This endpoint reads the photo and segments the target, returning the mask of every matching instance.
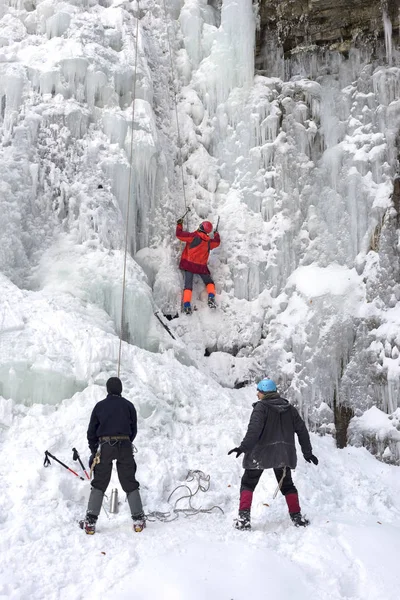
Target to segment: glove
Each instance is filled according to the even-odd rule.
[[[304,457],[307,462],[310,463],[312,462],[313,464],[318,465],[318,458],[312,454],[313,455],[307,456],[309,457]]]
[[[96,452],[94,452],[90,455],[89,460],[89,469],[91,469],[94,459],[96,455]]]
[[[228,456],[229,455],[232,453],[236,452],[236,458],[237,458],[245,451],[241,448],[243,447],[236,447],[228,452]]]
[[[183,225],[183,218],[181,218],[177,220],[177,225]]]

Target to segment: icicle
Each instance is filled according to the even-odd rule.
[[[185,46],[186,50],[191,61],[192,66],[196,70],[202,58],[201,37],[203,23],[202,12],[202,6],[207,4],[207,0],[186,0],[179,17],[180,26],[183,33]]]
[[[392,24],[390,19],[385,9],[384,9],[382,14],[384,29],[385,44],[386,52],[386,57],[388,65],[391,66],[392,64]]]
[[[71,19],[71,15],[63,12],[59,12],[46,20],[46,33],[48,38],[58,37],[63,35],[68,29],[70,25]]]
[[[204,59],[194,76],[195,87],[198,91],[211,115],[215,114],[219,104],[227,99],[231,91],[236,87],[243,87],[248,88],[253,80],[254,62],[255,19],[251,2],[238,2],[234,0],[224,0],[221,13],[221,25],[217,32],[210,56]]]

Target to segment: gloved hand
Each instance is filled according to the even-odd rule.
[[[181,218],[177,220],[177,225],[183,225],[183,218]]]
[[[236,458],[238,458],[244,451],[241,446],[234,448],[228,452],[228,456],[229,455],[232,453],[236,452]]]
[[[318,458],[312,454],[313,455],[307,456],[309,457],[304,457],[307,462],[310,463],[312,462],[313,464],[318,465]]]

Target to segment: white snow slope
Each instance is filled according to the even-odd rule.
[[[254,73],[255,16],[250,0],[180,0],[164,1],[93,0],[0,0],[0,286],[0,599],[41,600],[135,599],[212,600],[399,600],[398,576],[400,497],[399,468],[376,460],[365,448],[336,449],[333,438],[312,433],[314,451],[321,463],[316,467],[300,459],[294,476],[303,510],[312,523],[305,530],[292,527],[282,495],[273,500],[277,481],[266,471],[254,496],[252,532],[237,532],[232,526],[238,505],[241,463],[226,453],[242,439],[255,397],[255,384],[235,390],[233,384],[271,375],[316,431],[332,431],[332,397],[354,396],[356,413],[349,430],[354,444],[366,444],[385,460],[400,461],[398,392],[400,379],[399,288],[391,200],[396,132],[400,123],[398,49],[391,48],[392,67],[364,65],[362,52],[339,61],[337,78],[325,74],[313,82],[301,73],[288,82]],[[189,506],[183,497],[189,470],[201,470],[211,478],[209,491],[196,493],[192,506],[218,509],[165,523],[151,520],[143,533],[135,534],[115,471],[109,488],[117,487],[121,503],[117,514],[101,513],[95,537],[86,536],[76,525],[85,512],[90,486],[55,462],[43,468],[46,449],[77,471],[71,448],[76,447],[87,465],[86,431],[92,408],[104,395],[106,379],[117,373],[120,329],[123,335],[121,369],[125,395],[138,410],[137,463],[145,511],[169,512]],[[180,246],[174,239],[175,220],[184,210],[179,168],[174,168],[181,158],[191,211],[189,226],[220,216],[222,243],[209,262],[217,283],[219,310],[211,314],[198,281],[193,292],[199,311],[170,321],[174,342],[152,313],[157,307],[172,315],[179,307],[181,284],[177,263]],[[131,187],[125,317],[120,327],[126,204]],[[132,126],[132,98],[136,27],[139,22],[136,117]],[[177,91],[182,149],[179,157],[173,100]],[[171,74],[167,31],[170,36],[176,73]],[[128,165],[133,140],[132,174]]]
[[[46,468],[41,467],[46,449],[77,471],[70,449],[77,446],[86,465],[85,432],[91,409],[104,390],[94,385],[56,407],[37,404],[29,408],[2,399],[1,420],[9,426],[2,435],[0,466],[2,489],[0,499],[1,599],[97,599],[109,594],[118,599],[237,600],[275,598],[280,600],[316,598],[334,600],[395,600],[399,597],[398,558],[400,551],[400,484],[397,467],[378,462],[364,449],[348,448],[338,451],[330,437],[311,436],[314,450],[321,463],[316,467],[300,459],[294,475],[303,511],[312,521],[306,530],[292,527],[282,495],[273,500],[276,482],[271,472],[264,473],[254,497],[252,532],[238,532],[232,527],[237,508],[241,470],[240,462],[226,452],[240,441],[254,398],[254,390],[225,391],[190,367],[183,367],[166,355],[156,357],[143,350],[130,350],[131,376],[124,379],[128,398],[134,402],[139,412],[139,433],[136,440],[139,479],[146,511],[169,511],[186,490],[177,490],[168,505],[167,498],[177,485],[184,484],[189,469],[199,469],[212,477],[209,492],[198,492],[191,503],[200,509],[218,505],[225,511],[180,518],[170,523],[150,522],[142,534],[133,534],[128,508],[114,470],[110,488],[117,487],[121,503],[118,514],[101,514],[96,535],[90,538],[77,527],[77,521],[84,513],[90,484],[77,478],[55,462]],[[177,508],[186,508],[186,500],[179,502]]]

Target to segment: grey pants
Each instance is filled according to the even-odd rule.
[[[143,509],[139,489],[139,483],[136,479],[135,475],[136,471],[136,465],[132,451],[132,445],[128,440],[124,441],[110,442],[103,443],[101,447],[100,462],[95,466],[91,492],[88,504],[87,512],[97,517],[100,513],[104,494],[108,486],[111,477],[113,461],[116,460],[117,471],[120,482],[123,489],[126,493],[132,516],[137,516],[143,513]]]
[[[187,271],[184,271],[184,288],[192,290],[193,288],[193,279],[195,274],[191,272]],[[205,285],[215,282],[213,280],[210,274],[197,274],[199,275],[203,281]]]
[[[92,487],[88,503],[87,514],[93,515],[97,518],[99,516],[101,509],[103,500],[104,492],[96,488]],[[139,489],[135,490],[127,494],[127,498],[131,513],[133,519],[143,515],[143,508],[140,495]]]

